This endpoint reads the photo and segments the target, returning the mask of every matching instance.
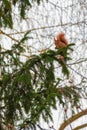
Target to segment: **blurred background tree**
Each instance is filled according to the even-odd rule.
[[[54,129],[55,127],[61,130],[65,128],[69,124],[69,129],[73,129],[74,124],[71,124],[72,122],[87,113],[86,107],[86,82],[87,78],[86,73],[87,60],[86,49],[86,13],[86,1],[72,0],[68,1],[60,0],[59,2],[56,0],[52,1],[40,0],[33,1],[27,0],[1,0],[0,3],[0,42],[0,96],[1,94],[0,103],[0,129],[10,130],[17,129],[24,130],[29,129],[43,129],[47,127],[47,129]],[[76,43],[75,47],[69,46],[55,51],[54,41],[53,40],[55,35],[61,31],[66,32],[66,35],[70,43]],[[65,53],[65,58],[68,60],[66,65],[62,60],[58,59],[58,55],[60,55],[62,51]],[[59,118],[55,119],[53,112],[54,108],[57,111]],[[55,124],[50,127],[50,122],[54,119]],[[60,113],[64,113],[62,114],[62,119],[60,118]],[[46,122],[45,126],[43,126],[42,122]],[[72,119],[72,114],[76,118]],[[60,126],[60,122],[65,122]],[[73,51],[69,50],[72,48],[75,50]],[[69,52],[67,55],[65,49]],[[86,127],[86,125],[80,125],[82,126]],[[59,120],[59,124],[58,124],[57,119]]]

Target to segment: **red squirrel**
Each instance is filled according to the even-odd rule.
[[[68,42],[66,38],[65,37],[65,33],[62,32],[58,34],[54,39],[55,44],[57,49],[59,49],[60,48],[68,45]]]

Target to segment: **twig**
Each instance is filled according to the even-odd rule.
[[[70,66],[68,65],[67,65],[69,68],[79,75],[85,79],[87,79],[87,77],[85,77],[85,76],[81,74]]]
[[[0,29],[0,34],[3,34],[11,39],[16,42],[18,43],[20,42],[16,39],[12,37],[8,34],[4,32],[1,30]]]

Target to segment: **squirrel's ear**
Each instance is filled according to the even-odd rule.
[[[54,40],[57,41],[57,37],[54,37]]]
[[[64,36],[65,34],[66,33],[62,32],[58,35],[60,35]]]

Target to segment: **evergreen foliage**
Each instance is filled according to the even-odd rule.
[[[0,0],[0,27],[8,27],[12,29],[13,27],[13,23],[12,8],[15,7],[15,9],[17,5],[19,10],[21,20],[25,18],[26,13],[26,9],[30,9],[32,7],[33,3],[37,3],[39,5],[41,1],[44,1],[42,0],[32,0],[32,3],[31,0]]]
[[[41,115],[46,122],[48,122],[50,118],[52,120],[51,108],[57,109],[56,108],[56,100],[58,99],[61,104],[64,105],[65,103],[63,97],[67,97],[71,99],[77,92],[69,87],[70,88],[63,88],[63,89],[60,94],[60,91],[58,91],[58,86],[61,79],[55,75],[55,65],[56,63],[60,64],[62,69],[62,73],[67,77],[69,76],[69,72],[68,68],[66,64],[63,60],[57,58],[57,56],[64,52],[69,49],[71,45],[67,47],[68,48],[64,47],[63,48],[55,51],[51,50],[48,50],[48,51],[38,55],[33,55],[24,63],[20,62],[20,53],[25,50],[22,47],[22,42],[21,44],[19,43],[16,50],[14,45],[12,48],[12,50],[8,50],[3,52],[2,51],[0,52],[1,56],[1,66],[3,70],[3,77],[0,86],[1,101],[3,102],[3,106],[5,121],[4,123],[7,123],[14,124],[15,121],[23,120],[23,124],[20,124],[20,129],[26,125],[29,125],[29,128],[36,128],[36,125],[40,118]],[[69,58],[65,53],[65,57],[67,61]],[[26,114],[28,114],[28,119],[24,118]],[[74,101],[75,101],[78,96],[77,96]],[[6,61],[8,58],[8,62]],[[24,43],[24,40],[20,40],[23,41]]]

